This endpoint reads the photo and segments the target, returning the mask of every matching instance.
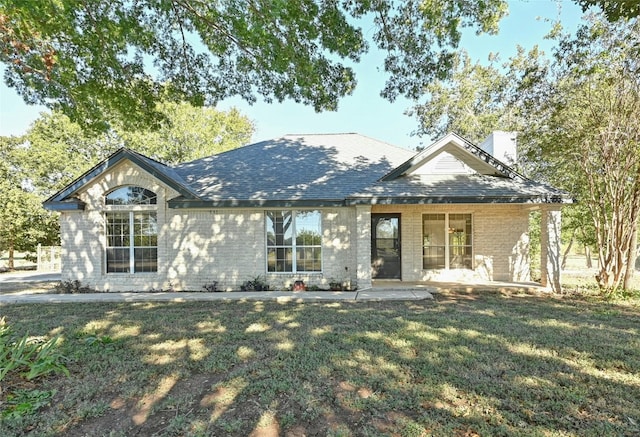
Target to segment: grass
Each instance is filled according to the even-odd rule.
[[[507,435],[571,436],[640,435],[640,301],[608,302],[556,296],[518,295],[486,292],[466,293],[447,292],[437,296],[436,301],[369,303],[295,303],[253,302],[33,305],[2,307],[2,311],[17,332],[45,336],[61,335],[60,351],[66,358],[71,377],[51,376],[38,388],[55,393],[52,403],[34,415],[1,421],[0,435],[191,435],[464,436]]]

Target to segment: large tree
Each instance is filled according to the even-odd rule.
[[[521,139],[527,147],[530,163],[541,163],[538,168],[574,192],[588,209],[595,229],[599,262],[598,283],[602,290],[608,292],[622,286],[628,286],[625,279],[629,263],[635,259],[634,241],[640,217],[640,79],[640,26],[637,19],[608,22],[601,17],[591,16],[586,24],[580,26],[575,36],[564,34],[557,34],[558,43],[551,64],[540,63],[538,68],[526,70],[525,75],[536,79],[523,82],[521,108],[530,117]]]
[[[219,111],[212,108],[204,107],[198,108],[186,103],[163,102],[158,105],[158,109],[166,119],[153,129],[143,128],[130,132],[116,123],[112,134],[126,146],[168,164],[174,164],[188,161],[208,156],[239,147],[248,143],[254,131],[254,123],[234,108],[227,111]]]
[[[58,237],[57,216],[44,210],[41,204],[42,198],[25,186],[26,176],[20,164],[19,152],[22,148],[20,139],[15,137],[0,137],[0,251],[8,250],[8,269],[14,269],[14,251],[34,251],[38,243],[47,245],[57,243]]]
[[[93,128],[107,129],[105,122],[116,116],[127,125],[152,124],[160,119],[155,103],[160,97],[175,101],[187,101],[197,106],[215,103],[233,94],[252,102],[260,95],[268,101],[290,99],[312,106],[317,110],[336,110],[340,97],[351,94],[357,84],[352,65],[374,45],[386,53],[384,68],[390,75],[382,94],[391,99],[401,94],[413,97],[420,94],[425,83],[447,74],[464,27],[473,27],[479,32],[495,32],[508,7],[505,0],[468,1],[464,0],[433,1],[429,0],[232,0],[207,1],[199,0],[68,0],[52,1],[30,0],[3,0],[0,4],[0,61],[6,65],[5,81],[22,95],[26,101],[61,109],[74,121]]]
[[[426,135],[433,139],[444,135],[449,132],[455,132],[476,143],[480,143],[494,130],[512,129],[515,122],[507,103],[510,90],[508,78],[496,64],[497,59],[492,57],[487,65],[472,61],[465,50],[455,55],[450,76],[444,80],[436,80],[426,86],[421,101],[408,111],[408,115],[416,116],[419,126],[415,133],[420,136]]]

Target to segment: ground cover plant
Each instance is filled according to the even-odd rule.
[[[44,336],[60,335],[60,351],[66,358],[70,377],[50,375],[38,389],[55,392],[53,399],[36,414],[9,417],[0,421],[0,435],[202,435],[457,436],[513,435],[568,436],[638,435],[640,431],[640,310],[639,301],[613,302],[558,296],[475,291],[443,291],[434,301],[326,303],[228,302],[31,305],[3,306],[0,310],[18,333],[27,331]]]

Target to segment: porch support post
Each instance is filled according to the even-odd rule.
[[[357,271],[356,270],[357,285],[358,289],[366,289],[372,287],[371,267],[371,205],[358,205],[356,208],[356,232],[355,251]]]
[[[559,208],[547,207],[543,207],[541,211],[541,285],[555,292],[561,292],[560,280],[561,272],[561,212]]]

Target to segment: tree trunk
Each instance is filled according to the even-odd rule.
[[[633,276],[635,269],[635,263],[637,255],[637,248],[638,238],[637,225],[633,230],[631,241],[628,252],[628,260],[625,273],[623,284],[623,288],[627,290],[631,289],[631,284]]]
[[[591,269],[593,266],[592,262],[592,258],[590,246],[585,246],[585,256],[586,268]]]
[[[567,259],[570,251],[574,242],[577,231],[578,230],[574,228],[572,232],[571,237],[567,246],[563,254],[561,265],[561,269],[564,270],[566,269]]]
[[[8,254],[8,269],[10,270],[14,270],[14,245],[13,241],[9,241]]]

